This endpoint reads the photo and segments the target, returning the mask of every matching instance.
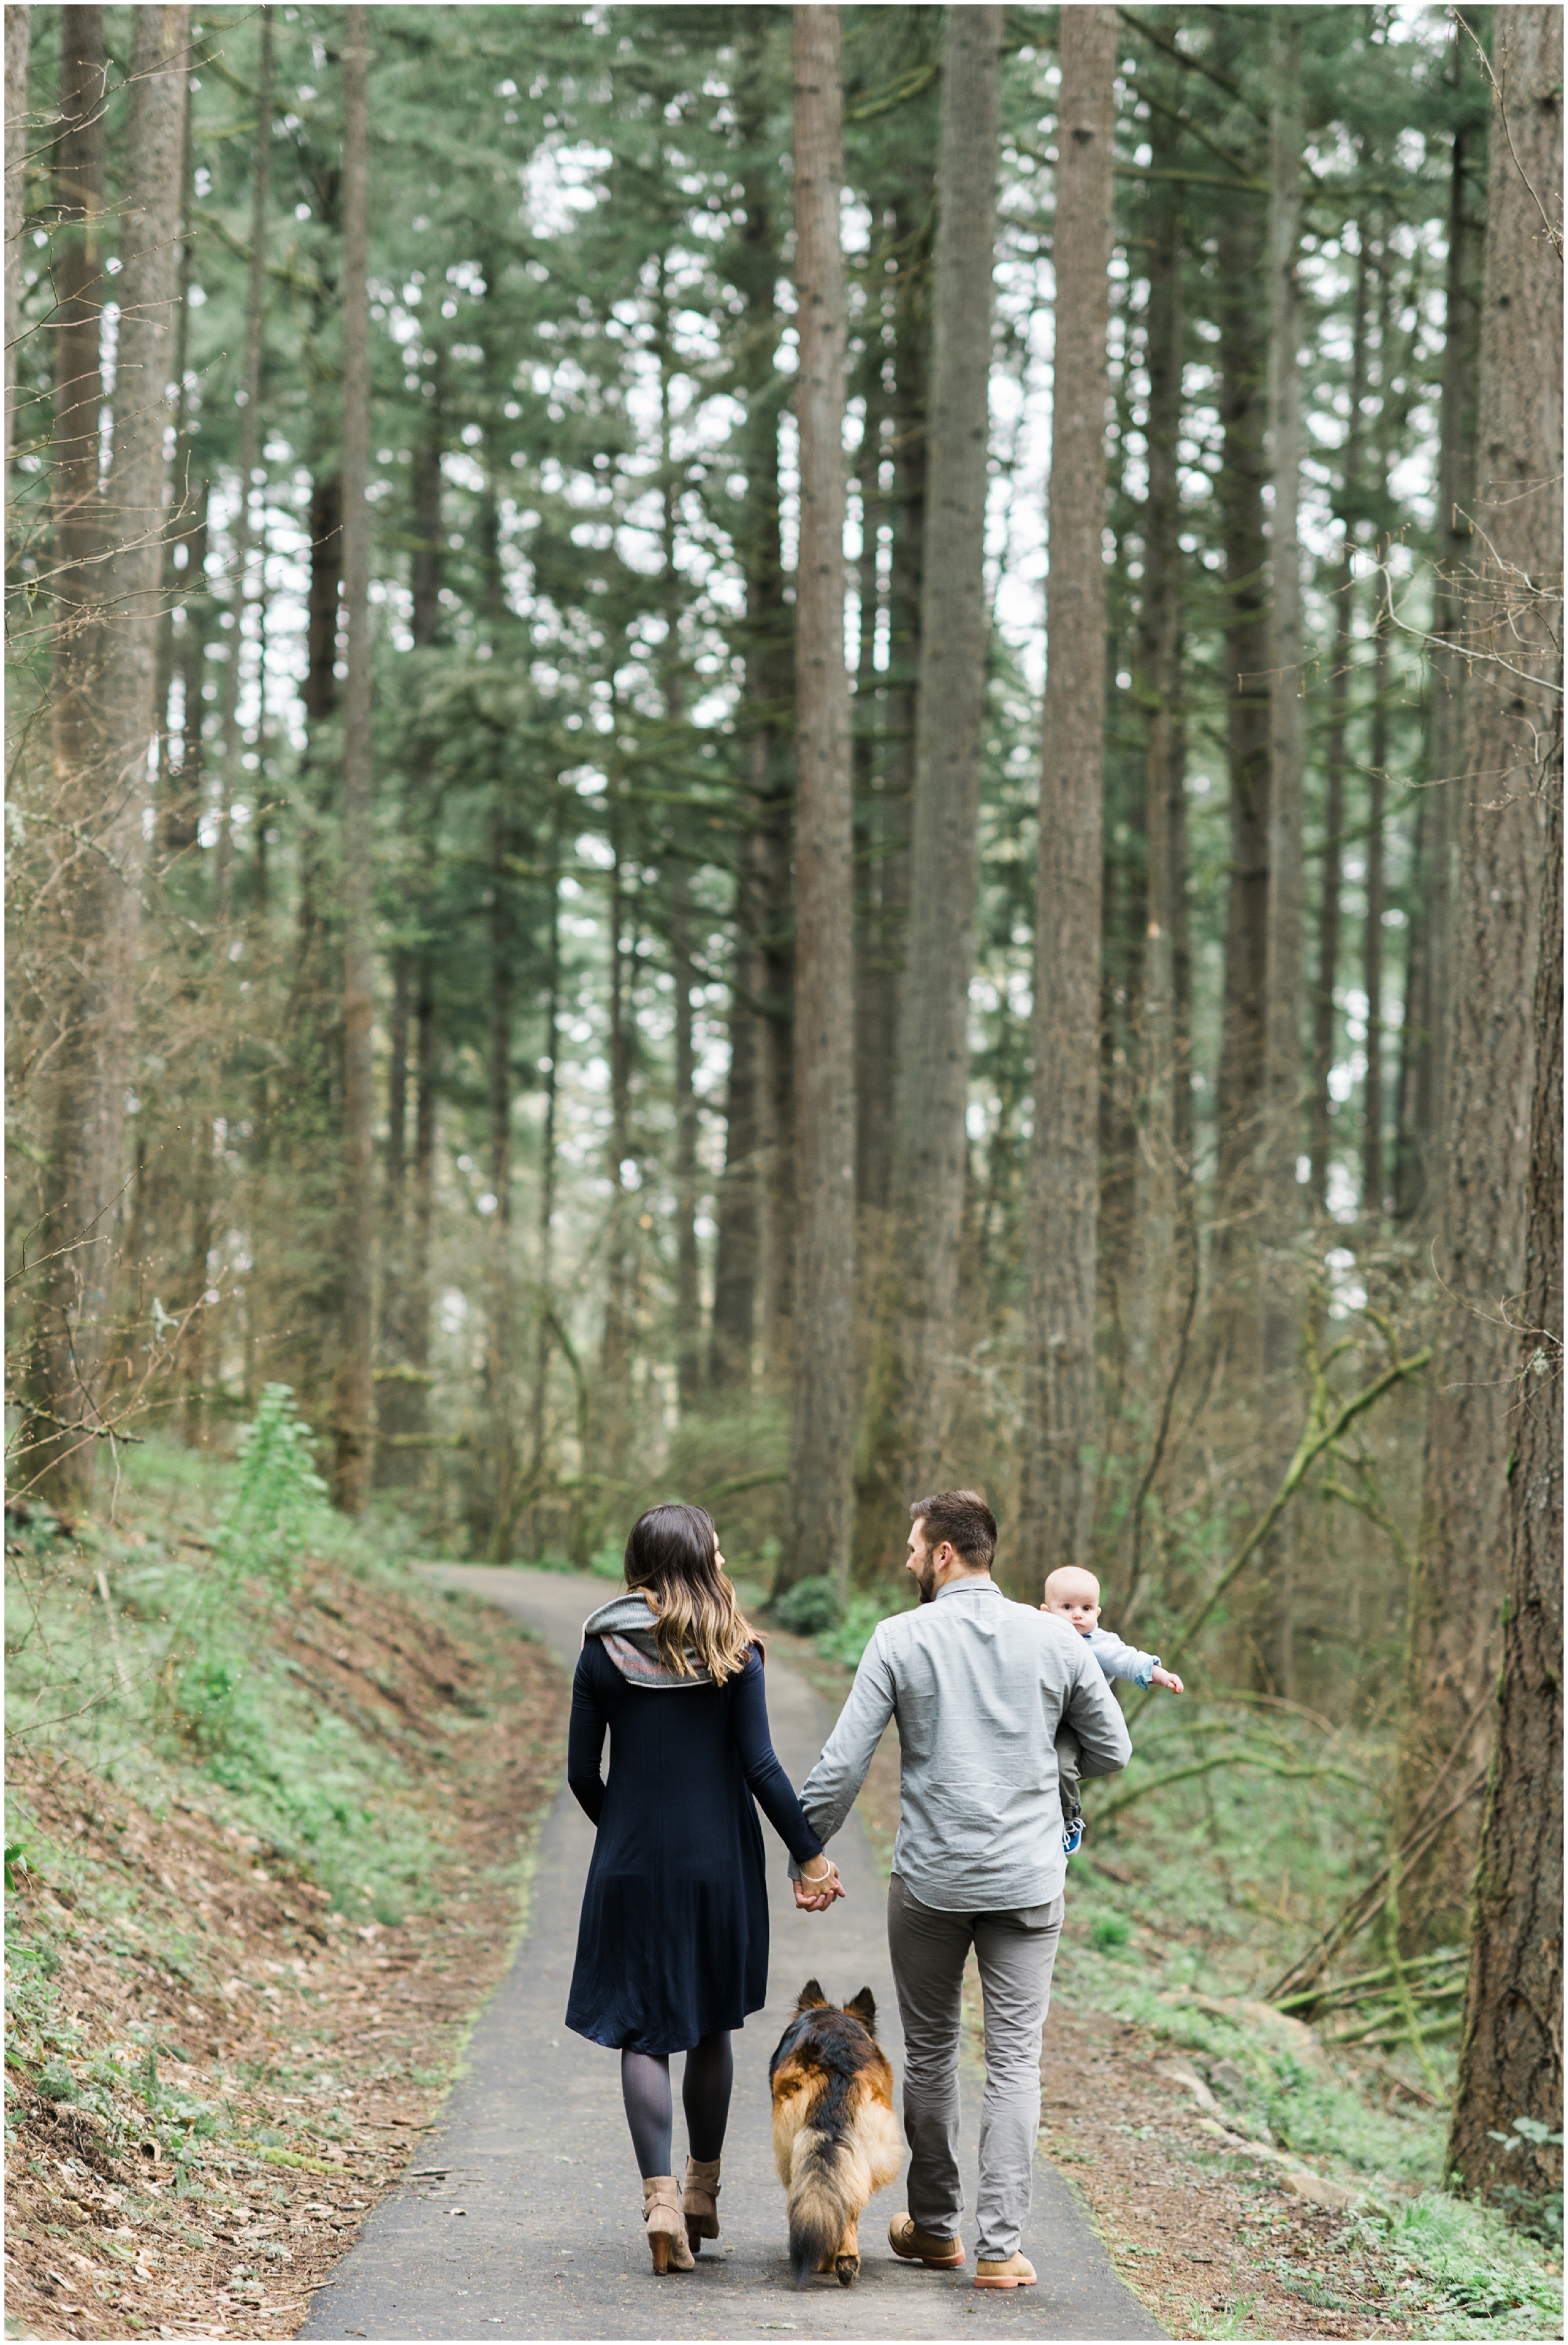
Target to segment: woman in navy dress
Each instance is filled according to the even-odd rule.
[[[598,1833],[586,1883],[566,2024],[592,2041],[620,2050],[623,2101],[642,2180],[644,2218],[655,2271],[691,2269],[700,2238],[718,2236],[719,2167],[733,2072],[730,2034],[766,2001],[768,1918],[759,1803],[824,1906],[843,1891],[770,1745],[761,1647],[739,1609],[710,1517],[693,1506],[662,1505],[634,1525],[625,1550],[626,1591],[590,1617],[573,1682],[567,1782]],[[690,2145],[683,2195],[673,2181],[671,2053],[687,2053],[682,2094]],[[600,1771],[606,1732],[612,1748],[609,1781]]]

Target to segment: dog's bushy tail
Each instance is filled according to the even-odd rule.
[[[840,2170],[841,2145],[832,2135],[814,2133],[810,2138],[790,2185],[787,2203],[791,2276],[794,2286],[803,2285],[837,2246],[851,2210]]]

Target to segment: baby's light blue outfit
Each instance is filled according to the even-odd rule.
[[[1127,1680],[1147,1689],[1150,1684],[1154,1669],[1161,1665],[1159,1657],[1131,1647],[1111,1631],[1098,1627],[1080,1633],[1107,1677]]]
[[[1159,1657],[1130,1646],[1113,1632],[1098,1627],[1078,1633],[1107,1678],[1123,1680],[1148,1690],[1155,1668],[1160,1665]],[[1080,1772],[1077,1740],[1068,1725],[1059,1730],[1056,1743],[1065,1853],[1074,1854],[1082,1839],[1083,1822],[1079,1791]]]

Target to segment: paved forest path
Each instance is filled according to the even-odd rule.
[[[950,2339],[999,2331],[1029,2338],[1144,2340],[1166,2334],[1123,2283],[1060,2177],[1041,2160],[1027,2246],[1040,2275],[1037,2288],[1002,2294],[974,2290],[972,2219],[967,2267],[950,2276],[897,2263],[885,2244],[886,2223],[904,2203],[897,2185],[874,2198],[862,2228],[863,2277],[847,2291],[825,2277],[797,2292],[788,2285],[783,2194],[773,2166],[767,2064],[803,1982],[814,1973],[835,2002],[869,1983],[878,2002],[878,2033],[899,2076],[903,2049],[885,1938],[885,1888],[855,1816],[834,1846],[849,1894],[825,1916],[798,1914],[789,1893],[783,1850],[764,1822],[773,1928],[769,2004],[735,2039],[736,2083],[725,2153],[722,2240],[706,2248],[694,2272],[653,2279],[642,2232],[640,2188],[621,2106],[616,2056],[568,2033],[562,2020],[592,1831],[563,1785],[541,1832],[526,1931],[509,1973],[479,2019],[441,2120],[399,2190],[376,2209],[299,2334],[316,2339],[751,2338],[772,2330],[825,2338]],[[578,1576],[466,1565],[441,1576],[525,1620],[570,1671],[596,1588]],[[774,1745],[798,1788],[833,1721],[817,1695],[775,1656],[767,1671]],[[966,2197],[973,2210],[980,2079],[965,2074]],[[677,2086],[675,2171],[685,2164]]]

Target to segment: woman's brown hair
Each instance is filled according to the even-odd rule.
[[[633,1526],[625,1548],[624,1573],[627,1588],[650,1599],[655,1613],[655,1638],[663,1664],[677,1677],[692,1676],[693,1657],[719,1686],[740,1671],[757,1639],[739,1609],[733,1583],[717,1564],[718,1540],[715,1525],[703,1508],[671,1502],[647,1510]]]

